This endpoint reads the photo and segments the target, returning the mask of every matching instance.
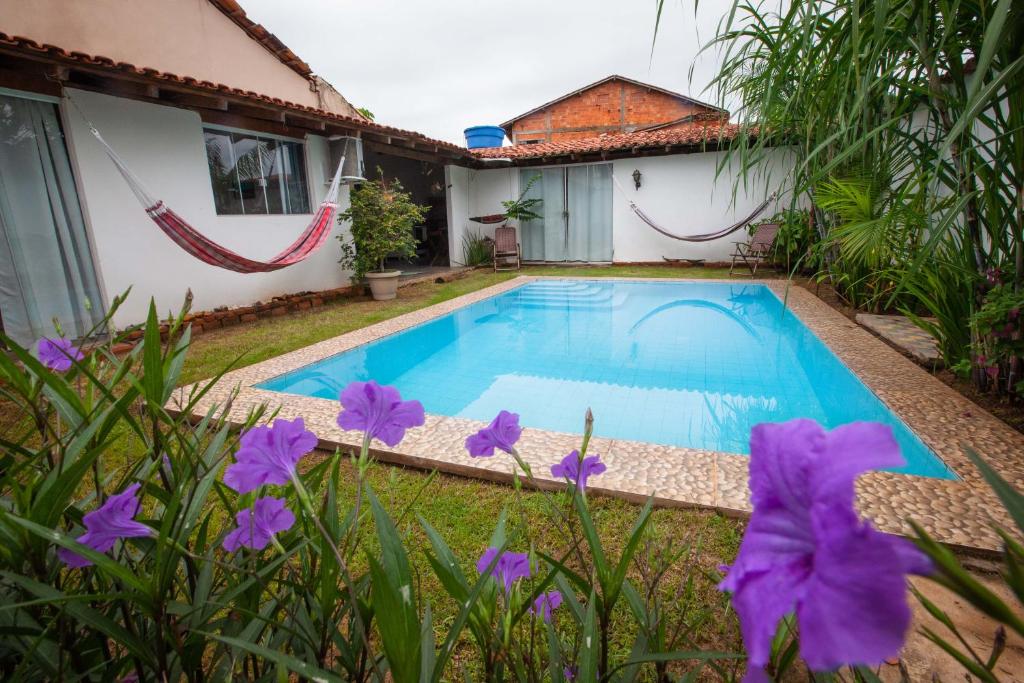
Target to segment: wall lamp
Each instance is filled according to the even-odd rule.
[[[632,173],[632,177],[634,181],[636,190],[639,190],[641,186],[642,175],[639,169],[637,169]]]

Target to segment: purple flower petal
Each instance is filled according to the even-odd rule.
[[[583,491],[586,487],[589,476],[599,475],[607,470],[606,465],[600,461],[600,455],[587,456],[581,460],[578,451],[574,450],[562,459],[560,463],[551,467],[552,476],[567,479]]]
[[[536,598],[532,606],[527,611],[532,614],[541,616],[545,622],[550,623],[552,610],[557,609],[561,604],[563,599],[562,594],[558,590],[543,593]]]
[[[525,553],[517,553],[505,551],[500,557],[490,573],[503,583],[506,594],[511,591],[512,584],[518,579],[530,577],[529,556]],[[490,547],[482,555],[479,559],[477,565],[478,572],[484,573],[492,563],[498,551],[498,548]]]
[[[465,442],[465,446],[472,457],[489,457],[494,455],[496,448],[507,453],[511,454],[515,443],[519,440],[522,430],[519,424],[519,415],[502,409],[487,427],[468,437]]]
[[[84,354],[68,340],[63,338],[52,339],[43,338],[38,341],[37,354],[40,362],[49,369],[61,372],[65,372],[71,368],[73,360],[80,361],[84,358]]]
[[[340,393],[340,399],[343,409],[337,417],[337,423],[344,430],[360,430],[392,447],[401,442],[407,429],[424,424],[425,417],[422,404],[416,400],[403,401],[398,391],[393,387],[380,385],[372,379],[368,382],[352,382]]]
[[[306,429],[302,417],[291,421],[280,419],[274,421],[273,426],[260,426],[252,428],[242,435],[239,449],[235,455],[236,462],[225,470],[223,478],[224,483],[239,493],[247,493],[265,485],[283,485],[288,483],[294,474],[297,462],[317,446],[317,436]]]
[[[906,573],[931,571],[927,559],[905,540],[877,532],[861,521],[854,507],[856,476],[869,469],[903,464],[889,427],[871,423],[853,423],[827,433],[812,420],[794,420],[786,423],[756,425],[751,434],[750,484],[754,509],[738,554],[719,588],[732,592],[748,654],[748,680],[763,680],[763,667],[769,660],[771,642],[780,618],[795,610],[801,634],[801,652],[812,670],[830,670],[842,664],[869,664],[881,661],[900,650],[909,621],[905,580]]]
[[[80,543],[102,553],[110,551],[118,539],[149,536],[154,533],[151,528],[133,519],[141,505],[136,495],[141,485],[137,483],[131,485],[121,493],[110,496],[101,507],[85,515],[82,522],[87,531],[76,539]],[[91,561],[70,550],[61,547],[58,551],[58,557],[68,565],[76,568],[92,565]]]
[[[819,544],[814,557],[814,566],[797,609],[801,638],[801,653],[809,668],[818,671],[831,670],[845,664],[875,665],[899,653],[910,625],[911,611],[907,603],[904,560],[891,541],[895,539],[864,524],[853,530],[847,530],[824,519],[817,520]]]
[[[256,500],[252,508],[243,509],[236,514],[236,520],[238,527],[228,534],[223,541],[223,547],[230,552],[235,552],[240,546],[255,550],[262,550],[268,545],[275,534],[289,530],[295,522],[295,516],[285,505],[285,500],[272,497],[264,497]]]

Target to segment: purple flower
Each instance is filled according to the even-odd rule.
[[[223,541],[223,547],[229,552],[235,552],[241,546],[254,550],[262,550],[268,545],[275,534],[290,529],[295,521],[295,516],[285,505],[285,500],[272,497],[264,497],[256,500],[252,508],[239,511],[236,515],[237,528],[230,532]]]
[[[61,372],[65,372],[72,367],[72,361],[81,361],[85,355],[69,340],[62,338],[53,339],[43,338],[38,341],[37,354],[40,362],[49,369]]]
[[[398,391],[393,387],[380,385],[372,379],[368,382],[352,382],[339,394],[343,410],[338,414],[337,423],[344,430],[360,430],[392,447],[401,442],[407,429],[424,424],[424,410],[422,404],[417,400],[403,401]]]
[[[751,438],[750,478],[753,512],[735,562],[719,588],[732,592],[748,655],[748,680],[762,680],[779,619],[795,610],[801,636],[801,653],[811,671],[828,671],[845,664],[875,664],[895,655],[901,647],[912,616],[906,600],[906,573],[927,573],[932,569],[927,559],[907,540],[878,532],[859,518],[854,508],[854,479],[866,470],[902,465],[903,460],[889,427],[875,423],[854,423],[826,432],[813,420],[799,419],[784,423],[755,425]]]
[[[224,483],[239,493],[247,493],[265,485],[282,485],[288,483],[294,474],[297,462],[317,445],[317,436],[304,428],[303,418],[292,420],[276,419],[272,426],[259,426],[246,431],[241,437],[239,450],[235,454],[236,462],[225,470],[223,478]]]
[[[513,582],[521,578],[528,578],[530,574],[529,558],[526,553],[506,552],[502,553],[494,567],[490,570],[490,574],[503,582],[506,593],[510,592]],[[486,571],[493,561],[498,552],[497,548],[489,547],[478,560],[477,567],[478,572],[482,573]]]
[[[572,482],[581,490],[585,490],[588,478],[593,475],[598,475],[606,471],[606,465],[600,461],[600,455],[588,456],[580,460],[579,451],[575,450],[562,459],[560,463],[551,467],[552,476],[567,479]]]
[[[561,604],[563,599],[562,594],[556,590],[547,593],[543,593],[536,598],[532,606],[528,610],[529,613],[541,616],[545,622],[550,623],[552,610],[557,609]]]
[[[568,681],[574,681],[577,675],[578,667],[573,665],[563,667],[563,674],[564,678]]]
[[[468,437],[465,442],[465,446],[472,457],[493,456],[496,448],[507,453],[511,454],[515,444],[521,436],[522,430],[519,424],[519,414],[502,410],[487,427]]]
[[[109,551],[117,540],[124,538],[149,536],[153,533],[151,528],[133,519],[140,507],[140,503],[136,495],[141,485],[137,483],[130,486],[122,492],[109,497],[102,506],[84,516],[83,523],[87,531],[75,540],[99,552],[104,553]],[[78,568],[93,565],[91,561],[70,550],[62,548],[58,550],[58,557],[69,566]]]

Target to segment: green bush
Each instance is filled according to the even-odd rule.
[[[348,242],[342,234],[337,237],[342,242],[342,257],[339,262],[346,268],[353,271],[353,282],[362,282],[367,272],[384,272],[385,259],[391,256],[408,258],[415,255],[417,242],[413,233],[414,226],[423,221],[430,207],[415,204],[397,179],[386,181],[382,170],[378,168],[378,179],[362,183],[353,189],[350,195],[350,207],[339,215],[339,221],[351,223],[352,242]]]

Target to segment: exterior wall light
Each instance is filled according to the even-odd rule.
[[[642,175],[639,169],[637,169],[632,173],[632,177],[634,181],[636,190],[639,190],[641,186]]]

